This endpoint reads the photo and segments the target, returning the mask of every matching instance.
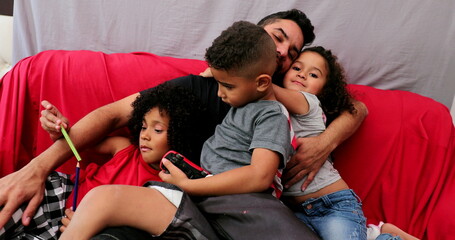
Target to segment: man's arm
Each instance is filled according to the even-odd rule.
[[[287,164],[285,173],[283,176],[286,188],[294,184],[308,174],[308,177],[301,187],[305,189],[311,182],[316,174],[322,166],[324,162],[332,151],[355,132],[361,124],[368,113],[367,107],[361,102],[353,99],[353,102],[356,112],[352,114],[346,111],[344,112],[331,123],[323,133],[315,137],[301,138],[297,138],[298,148],[296,153],[293,157]]]
[[[0,213],[0,227],[2,227],[20,205],[28,201],[27,207],[22,217],[22,224],[28,225],[31,217],[33,216],[43,197],[44,189],[44,182],[49,174],[68,159],[71,155],[71,151],[64,139],[60,138],[52,146],[36,157],[20,170],[0,179],[0,204],[3,208]],[[76,148],[81,151],[92,144],[96,143],[109,133],[116,129],[126,125],[130,113],[132,109],[131,104],[139,94],[136,93],[118,101],[94,110],[79,121],[71,128],[69,134]]]

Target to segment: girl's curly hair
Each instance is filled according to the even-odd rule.
[[[352,103],[352,98],[346,88],[346,84],[347,85],[344,73],[344,70],[337,60],[337,56],[333,55],[331,51],[319,46],[312,47],[306,48],[301,53],[309,51],[317,53],[325,59],[327,65],[328,71],[327,80],[321,92],[317,96],[321,103],[323,110],[327,117],[327,125],[337,117],[344,111],[348,111],[353,114],[356,110]]]
[[[128,124],[131,136],[131,142],[138,146],[142,123],[145,115],[153,108],[157,106],[161,114],[166,114],[169,118],[169,126],[167,132],[167,141],[171,149],[176,151],[191,159],[199,159],[198,143],[203,141],[202,137],[199,133],[204,123],[202,113],[203,110],[199,99],[188,90],[166,82],[149,90],[142,92],[132,104],[133,109]]]

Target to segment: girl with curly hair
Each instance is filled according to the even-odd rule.
[[[90,163],[80,172],[77,204],[92,189],[100,185],[115,184],[140,186],[149,181],[162,181],[158,175],[161,170],[160,163],[164,154],[171,149],[179,152],[186,156],[198,156],[193,160],[198,160],[200,150],[194,146],[202,145],[197,141],[204,141],[200,135],[200,130],[204,124],[204,120],[200,117],[203,110],[199,100],[189,90],[166,83],[164,83],[152,89],[143,91],[132,104],[133,110],[130,117],[128,126],[131,134],[131,138],[116,136],[107,138],[91,149],[99,153],[112,155],[111,159],[102,165]],[[19,236],[38,237],[45,239],[57,239],[60,227],[64,230],[74,212],[70,208],[73,204],[73,188],[74,176],[58,172],[54,172],[49,175],[45,191],[46,200],[39,206],[39,210],[32,220],[30,225],[25,227],[21,225],[20,218],[24,209],[18,209],[6,225],[0,229],[0,239],[12,239]]]
[[[291,123],[296,137],[306,137],[317,136],[325,130],[327,121],[334,119],[343,111],[355,112],[350,96],[346,89],[346,84],[343,70],[336,57],[330,51],[318,46],[304,49],[286,74],[283,81],[283,88],[276,86],[274,90],[279,101],[283,103],[291,114]],[[323,240],[334,239],[366,239],[366,223],[358,196],[351,190],[332,165],[330,155],[319,171],[314,177],[313,181],[303,190],[301,186],[305,179],[285,189],[283,193],[283,199],[294,211],[298,218],[304,222],[317,233]]]
[[[302,188],[305,178],[284,190],[282,199],[293,209],[297,217],[317,233],[323,240],[338,239],[370,239],[383,240],[400,239],[411,240],[418,239],[389,223],[382,223],[380,227],[370,224],[367,232],[365,218],[361,206],[360,198],[349,187],[332,164],[330,155],[315,176],[307,176],[315,179],[306,187]],[[319,46],[304,49],[286,74],[283,81],[283,88],[274,85],[274,90],[278,100],[283,103],[291,114],[291,123],[296,137],[309,137],[318,135],[325,130],[325,126],[340,115],[345,110],[352,114],[356,113],[352,103],[352,99],[346,88],[346,82],[343,68],[338,62],[336,57],[331,51]]]
[[[142,92],[132,104],[133,109],[128,124],[131,135],[130,139],[123,137],[110,137],[94,148],[103,154],[112,154],[113,158],[102,166],[89,165],[85,171],[95,173],[80,181],[78,202],[93,188],[100,185],[113,184],[119,184],[140,186],[149,181],[162,181],[158,175],[161,170],[160,165],[162,159],[166,152],[173,150],[198,162],[200,149],[197,148],[204,140],[200,130],[204,125],[204,120],[200,117],[203,110],[197,97],[185,89],[165,82],[151,89]],[[67,215],[73,215],[71,210],[67,209]],[[65,226],[68,219],[62,219]]]

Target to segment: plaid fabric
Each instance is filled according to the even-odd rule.
[[[60,236],[59,228],[61,225],[61,220],[64,214],[66,200],[70,194],[73,188],[73,184],[70,179],[70,175],[57,172],[54,172],[49,175],[45,185],[45,193],[43,201],[37,210],[35,215],[28,226],[24,227],[21,223],[21,217],[27,205],[22,205],[13,215],[11,219],[7,223],[0,231],[0,240],[9,239],[43,240],[56,239]]]

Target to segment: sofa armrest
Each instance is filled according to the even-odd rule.
[[[365,103],[369,110],[369,114],[356,133],[342,144],[334,153],[335,165],[343,178],[355,191],[363,201],[363,209],[369,223],[377,224],[379,221],[390,222],[420,238],[431,235],[433,239],[443,239],[448,233],[440,230],[441,225],[449,229],[455,225],[455,220],[443,216],[442,211],[448,216],[455,215],[455,208],[448,206],[449,197],[455,194],[455,175],[453,171],[455,167],[455,131],[449,111],[444,105],[429,98],[410,92],[394,90],[382,90],[367,86],[349,85],[350,90],[354,97]],[[441,212],[437,216],[434,212]]]

